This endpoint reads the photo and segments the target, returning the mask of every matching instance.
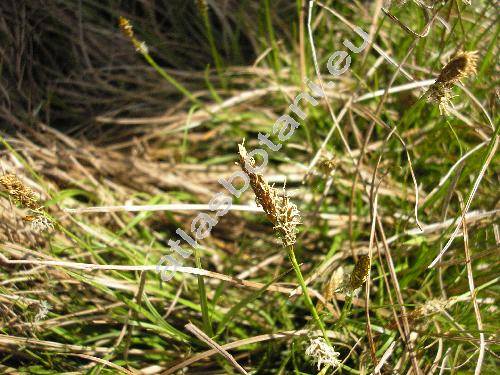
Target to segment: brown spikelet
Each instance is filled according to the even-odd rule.
[[[119,26],[122,32],[125,36],[131,40],[137,52],[138,52],[144,55],[148,53],[148,48],[145,42],[141,41],[136,38],[134,33],[133,28],[129,20],[124,17],[120,16],[119,19]]]
[[[349,283],[349,287],[351,290],[355,290],[363,285],[367,279],[369,271],[370,265],[370,257],[367,255],[361,255],[358,260],[350,277]]]
[[[475,74],[478,58],[477,51],[460,51],[443,67],[435,83],[431,85],[427,93],[428,95],[428,100],[438,105],[441,114],[447,114],[449,109],[452,105],[451,100],[453,98],[452,89],[455,83],[459,82],[463,79]]]
[[[122,16],[120,16],[119,19],[119,25],[122,32],[125,36],[131,39],[135,38],[134,37],[134,33],[132,25],[131,25],[129,20]]]
[[[460,51],[445,65],[441,71],[436,83],[440,83],[444,84],[455,83],[476,73],[476,67],[478,59],[477,51]]]
[[[14,200],[17,203],[22,207],[29,208],[33,210],[37,210],[40,206],[33,190],[24,184],[16,175],[12,174],[8,174],[0,177],[0,184]]]
[[[292,246],[296,241],[297,227],[300,223],[300,214],[295,204],[291,202],[284,189],[281,194],[273,187],[268,184],[264,179],[262,175],[254,172],[255,164],[253,158],[249,157],[243,143],[239,145],[239,155],[240,157],[239,164],[242,169],[249,177],[251,186],[256,196],[256,203],[261,206],[266,214],[268,219],[274,224],[274,228],[283,242],[284,246]]]

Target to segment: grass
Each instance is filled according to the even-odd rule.
[[[37,233],[25,218],[34,213],[16,202],[15,196],[0,188],[0,372],[28,374],[115,373],[167,374],[185,372],[195,374],[250,373],[260,374],[403,373],[498,373],[498,261],[500,237],[498,226],[498,128],[496,67],[498,24],[493,1],[437,1],[427,17],[414,1],[388,7],[391,16],[374,8],[383,2],[343,1],[314,2],[308,21],[308,1],[146,2],[52,1],[42,7],[33,2],[0,5],[0,33],[4,40],[0,63],[2,82],[0,174],[15,174],[35,195],[54,228]],[[191,221],[217,192],[225,191],[217,181],[238,171],[238,145],[244,139],[249,150],[259,147],[258,133],[270,133],[277,118],[288,112],[306,77],[317,83],[316,62],[325,81],[336,80],[318,106],[301,103],[308,116],[279,151],[270,152],[264,178],[279,189],[284,183],[303,220],[290,256],[248,189],[233,205],[168,283],[154,270],[161,257],[169,253],[168,239],[178,240],[177,227],[191,233]],[[478,51],[477,72],[451,87],[453,107],[448,115],[422,97],[447,62],[460,50]],[[326,72],[327,58],[347,39],[359,46],[353,25],[371,32],[373,43],[365,53],[351,54],[352,66],[335,79]],[[313,338],[326,336],[342,363],[318,367],[306,351]],[[344,285],[361,255],[369,255],[370,267],[366,282],[354,294]],[[149,47],[141,56],[118,28],[118,16],[129,19],[137,38]]]

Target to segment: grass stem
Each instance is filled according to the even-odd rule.
[[[318,327],[321,331],[323,335],[326,342],[331,345],[327,335],[325,327],[321,319],[318,314],[316,309],[308,293],[308,290],[303,277],[298,263],[295,255],[293,246],[289,246],[287,249],[293,267],[295,271],[300,285],[302,289],[303,294],[306,304],[310,310],[313,317]]]

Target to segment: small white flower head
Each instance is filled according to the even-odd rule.
[[[31,229],[32,231],[37,233],[41,233],[45,231],[50,231],[54,229],[54,226],[52,222],[46,217],[42,214],[41,214],[34,216],[32,220],[30,220],[31,225]]]
[[[441,115],[445,116],[449,114],[450,110],[454,108],[453,104],[451,100],[458,95],[453,95],[452,90],[452,85],[448,84],[435,83],[430,87],[429,91],[429,95],[427,101],[431,103],[437,104]]]
[[[136,51],[142,54],[148,54],[149,52],[149,50],[145,42],[143,41],[136,43]]]
[[[305,352],[306,356],[310,357],[312,362],[316,363],[319,371],[323,365],[329,365],[334,368],[340,366],[341,362],[339,361],[338,357],[341,353],[335,351],[334,348],[327,343],[324,338],[320,337],[316,337],[318,338],[311,339],[310,343]]]
[[[39,309],[35,317],[35,321],[39,321],[45,318],[52,307],[47,301],[43,300],[44,301],[41,301],[39,305]]]

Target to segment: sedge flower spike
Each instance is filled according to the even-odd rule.
[[[359,288],[366,282],[370,269],[370,263],[371,263],[369,255],[361,255],[356,263],[354,268],[350,276],[349,283],[349,287],[351,290],[355,290]]]
[[[124,17],[120,16],[119,19],[119,26],[122,32],[122,34],[132,41],[133,44],[137,52],[138,52],[144,55],[149,53],[148,47],[144,41],[141,41],[136,38],[134,32],[133,27],[130,22],[129,20]]]
[[[0,184],[13,199],[19,205],[24,208],[29,208],[35,210],[39,208],[40,206],[33,190],[29,187],[24,184],[16,175],[12,174],[7,174],[0,177]]]
[[[23,217],[23,221],[31,223],[31,229],[33,232],[40,233],[45,231],[54,229],[53,223],[43,214],[43,208],[35,194],[35,193],[31,188],[27,186],[14,174],[7,174],[0,177],[0,185],[20,208],[28,208],[31,213]]]
[[[51,231],[55,228],[54,227],[53,223],[46,217],[42,215],[44,214],[39,214],[39,215],[34,216],[34,218],[31,222],[31,228],[33,232],[40,233],[46,231]]]
[[[324,338],[320,337],[316,337],[318,338],[311,339],[310,343],[305,352],[306,356],[310,357],[311,361],[317,364],[318,371],[324,365],[329,365],[334,368],[339,367],[341,363],[337,357],[341,354],[335,351],[334,348],[327,343]]]
[[[359,294],[360,289],[366,281],[368,277],[370,271],[371,263],[371,258],[367,255],[361,255],[355,265],[351,273],[352,274],[342,274],[343,279],[341,282],[337,281],[335,285],[338,285],[334,290],[335,292],[344,293],[348,296],[353,297]]]
[[[249,177],[251,186],[255,194],[257,205],[261,206],[266,214],[268,219],[274,224],[274,228],[281,239],[285,247],[291,246],[296,243],[297,227],[300,223],[300,214],[295,204],[291,202],[284,189],[281,193],[276,189],[268,184],[265,180],[262,175],[255,171],[255,160],[249,156],[243,144],[239,145],[239,153],[240,159],[238,163],[242,169]]]
[[[475,74],[478,58],[477,51],[460,51],[443,67],[435,83],[431,85],[427,93],[429,101],[438,105],[441,114],[447,114],[452,105],[451,100],[454,96],[452,94],[452,89],[455,84],[466,78]]]

